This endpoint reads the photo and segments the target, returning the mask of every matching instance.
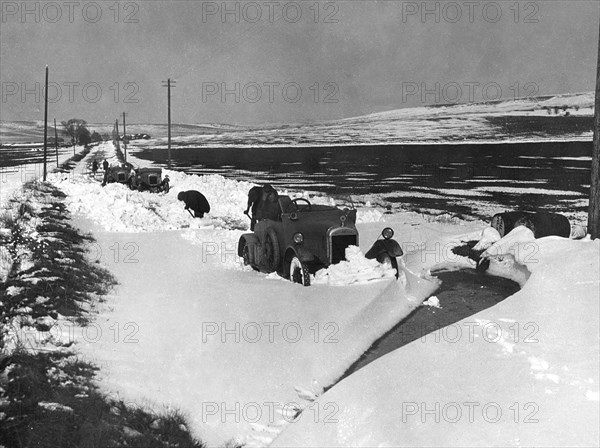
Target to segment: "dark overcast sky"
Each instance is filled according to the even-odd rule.
[[[497,1],[425,2],[432,13],[422,17],[422,2],[386,1],[298,2],[227,2],[228,8],[240,11],[221,17],[223,2],[181,1],[118,2],[119,16],[115,17],[115,1],[77,2],[71,7],[65,2],[26,2],[33,12],[23,15],[23,3],[2,1],[0,72],[2,91],[0,120],[43,120],[43,100],[32,93],[22,95],[24,88],[35,91],[36,82],[42,84],[45,63],[50,66],[50,80],[61,86],[61,96],[55,88],[50,88],[50,116],[60,120],[79,116],[91,122],[109,122],[126,110],[132,123],[165,122],[167,93],[160,83],[168,77],[178,80],[172,94],[173,122],[259,124],[334,119],[399,108],[444,102],[444,98],[459,102],[480,101],[497,97],[509,98],[530,93],[551,94],[594,90],[600,1],[520,1]],[[238,84],[239,103],[233,93],[221,98],[222,87],[235,91]],[[68,82],[72,85],[73,99],[70,103]],[[432,91],[423,98],[422,88]],[[218,93],[203,97],[212,89]],[[98,11],[103,13],[94,24]]]

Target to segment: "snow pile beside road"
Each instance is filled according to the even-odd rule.
[[[219,175],[198,176],[163,169],[163,176],[169,175],[171,187],[169,193],[156,193],[133,191],[122,184],[112,183],[102,187],[99,181],[87,175],[56,173],[50,175],[49,180],[68,194],[67,203],[71,212],[82,214],[103,226],[106,230],[126,232],[145,232],[187,229],[249,229],[249,218],[242,213],[246,209],[248,191],[254,185],[248,182],[228,179]],[[184,203],[177,200],[178,192],[196,189],[205,195],[211,207],[211,212],[201,219],[192,217],[184,208]],[[373,209],[360,209],[357,214],[359,223],[377,222],[381,220],[383,212]],[[330,204],[333,199],[326,197],[311,198],[311,202]],[[286,191],[281,194],[290,194],[293,198],[303,196]]]
[[[356,246],[350,246],[345,250],[346,259],[337,264],[332,265],[316,272],[314,279],[314,284],[327,284],[337,286],[347,285],[357,283],[367,283],[374,280],[387,279],[394,278],[396,271],[391,266],[380,264],[377,260],[365,258],[360,249]]]
[[[163,175],[169,175],[172,187],[169,193],[158,194],[147,192],[132,191],[122,184],[112,183],[102,187],[99,181],[83,175],[52,174],[49,180],[68,194],[67,202],[71,212],[82,214],[103,226],[106,230],[126,232],[146,232],[192,228],[247,228],[249,221],[243,213],[247,199],[247,191],[252,187],[249,183],[230,180],[218,175],[202,176],[193,176],[173,171],[163,170]],[[193,218],[184,208],[184,204],[176,199],[179,191],[197,190],[204,194],[211,205],[211,212],[202,219]]]

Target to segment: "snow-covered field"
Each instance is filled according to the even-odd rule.
[[[249,223],[243,212],[250,184],[215,175],[198,177],[170,171],[172,190],[167,194],[133,193],[120,184],[101,187],[99,182],[76,170],[74,174],[53,174],[49,180],[69,195],[66,201],[82,229],[91,231],[98,241],[90,247],[90,255],[114,273],[120,283],[99,310],[88,331],[75,332],[76,346],[82,355],[100,366],[98,381],[107,393],[150,408],[176,407],[186,415],[196,435],[213,447],[231,440],[249,445],[303,446],[352,446],[597,445],[599,412],[598,315],[600,241],[574,240],[551,237],[535,240],[521,229],[500,241],[486,236],[491,273],[518,280],[524,289],[498,305],[462,321],[443,333],[412,342],[354,373],[323,394],[370,345],[435,291],[432,282],[407,272],[396,282],[379,266],[370,265],[355,251],[350,266],[329,273],[337,285],[319,284],[307,288],[242,267],[236,253],[236,242]],[[410,271],[425,276],[434,268],[456,269],[474,264],[452,254],[450,248],[464,240],[479,239],[486,224],[478,221],[433,220],[414,213],[383,215],[383,210],[359,209],[358,225],[363,253],[386,225],[392,227],[406,252],[404,263]],[[202,219],[193,219],[176,199],[178,191],[198,188],[211,202],[211,213]],[[111,157],[112,145],[106,142],[79,163],[84,167],[94,156]],[[313,201],[330,203],[330,197],[310,197]],[[461,337],[452,332],[462,328]]]
[[[181,136],[174,139],[176,145],[186,145],[218,147],[236,146],[243,147],[282,146],[362,145],[417,144],[457,144],[473,142],[480,143],[558,141],[591,140],[592,134],[591,129],[583,131],[579,130],[559,131],[565,119],[593,117],[594,93],[588,92],[579,94],[559,95],[552,97],[522,99],[493,102],[407,108],[375,113],[369,115],[313,124],[254,129],[236,129],[220,132]],[[556,120],[545,126],[545,130],[534,132],[527,127],[546,118]],[[523,124],[523,128],[505,128],[497,118],[510,119]],[[149,143],[154,147],[166,147],[166,139],[162,138]]]
[[[592,140],[591,128],[584,130],[568,127],[568,122],[573,119],[594,117],[594,92],[580,93],[482,103],[450,104],[443,106],[428,106],[391,110],[362,116],[303,125],[268,126],[259,128],[230,125],[201,124],[195,125],[173,125],[172,133],[174,146],[247,147],[277,146],[286,147],[297,145],[310,146],[416,144],[458,144],[471,142],[496,144],[501,141],[508,143],[523,142]],[[41,123],[11,122],[1,122],[0,135],[4,141],[33,141],[30,136],[35,134],[39,142]],[[136,140],[141,145],[149,144],[157,148],[166,148],[167,142],[165,125],[140,124],[129,124],[128,129],[134,133],[148,133],[152,140]],[[102,133],[110,133],[113,124],[91,123],[94,129]],[[498,119],[514,120],[524,126],[506,128]],[[534,125],[544,119],[555,120],[545,123],[540,130]]]

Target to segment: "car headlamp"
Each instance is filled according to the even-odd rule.
[[[302,233],[295,233],[293,236],[293,240],[296,244],[300,244],[303,242],[304,238]]]
[[[385,227],[382,232],[382,236],[386,239],[389,239],[393,237],[394,233],[393,229],[389,227]]]

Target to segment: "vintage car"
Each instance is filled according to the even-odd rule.
[[[571,228],[569,220],[563,215],[555,213],[545,212],[535,212],[514,211],[510,212],[499,213],[493,216],[491,222],[491,226],[497,230],[502,238],[516,227],[522,225],[529,228],[534,234],[535,238],[539,238],[552,235],[568,238],[570,235]]]
[[[109,167],[105,174],[103,185],[110,183],[116,182],[124,184],[127,184],[130,177],[131,168],[124,164],[122,165]]]
[[[359,235],[355,225],[356,209],[342,209],[330,206],[312,204],[304,198],[291,200],[288,196],[283,195],[278,198],[280,213],[276,220],[268,219],[260,220],[255,224],[254,232],[243,234],[238,242],[238,255],[243,258],[243,263],[263,272],[276,272],[294,282],[310,286],[310,275],[320,269],[344,260],[346,247],[359,244]],[[365,256],[393,266],[398,274],[397,257],[402,255],[402,248],[393,238],[393,229],[385,228],[381,235],[382,239],[378,239]]]
[[[131,177],[131,181],[129,183],[129,187],[134,190],[142,191],[161,192],[168,192],[170,188],[169,183],[169,176],[162,177],[162,169],[150,167],[148,168],[140,168],[135,170],[135,174]]]

